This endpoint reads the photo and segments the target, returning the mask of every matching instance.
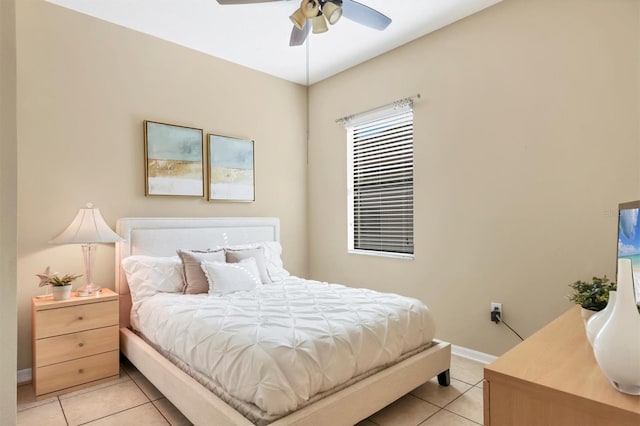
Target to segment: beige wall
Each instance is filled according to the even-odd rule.
[[[415,296],[427,302],[436,316],[438,336],[455,344],[498,355],[519,341],[504,327],[489,322],[489,302],[503,302],[506,322],[526,337],[569,307],[567,283],[597,275],[614,275],[618,202],[640,198],[638,175],[639,143],[638,118],[638,2],[634,0],[509,0],[313,86],[310,91],[309,204],[310,275],[314,278]],[[415,259],[411,261],[347,254],[345,130],[333,120],[420,92],[423,98],[415,106]]]
[[[29,0],[18,3],[18,121],[19,141],[18,184],[19,193],[18,248],[19,369],[30,368],[30,297],[40,293],[35,275],[49,265],[57,271],[83,273],[81,249],[77,246],[50,246],[46,242],[65,228],[80,207],[90,200],[98,206],[108,223],[114,227],[117,218],[127,216],[280,216],[285,265],[295,274],[306,275],[306,88],[38,0]],[[256,203],[207,203],[204,199],[144,197],[142,121],[146,119],[204,128],[205,132],[255,139],[256,177]],[[114,246],[104,245],[98,248],[95,282],[113,288],[114,270]]]
[[[16,249],[16,217],[17,173],[16,162],[17,140],[16,117],[16,37],[15,0],[0,1],[0,75],[0,325],[3,344],[0,347],[0,425],[11,425],[16,423]]]

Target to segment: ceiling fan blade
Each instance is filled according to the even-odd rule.
[[[222,5],[244,4],[248,4],[259,3],[268,2],[283,1],[281,0],[217,0],[218,3]]]
[[[308,19],[301,31],[294,25],[291,33],[290,42],[289,46],[297,46],[302,45],[305,41],[309,33],[311,26]]]
[[[379,12],[371,8],[353,0],[343,0],[342,6],[343,16],[360,24],[379,30],[384,30],[392,21],[390,18]]]

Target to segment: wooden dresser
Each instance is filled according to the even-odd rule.
[[[534,426],[538,425],[579,426],[640,426],[640,396],[626,395],[615,390],[607,380],[597,365],[586,336],[584,324],[577,305],[553,321],[484,369],[484,426]]]
[[[51,298],[32,298],[33,367],[32,372],[36,399],[42,399],[94,385],[101,382],[116,379],[119,375],[119,318],[118,295],[109,289],[103,289],[101,295],[89,297],[77,297],[75,292],[69,300],[55,301]]]

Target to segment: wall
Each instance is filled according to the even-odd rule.
[[[19,369],[30,368],[30,298],[41,293],[35,275],[49,265],[55,271],[83,273],[81,249],[77,246],[51,246],[46,243],[69,224],[79,208],[90,200],[98,207],[109,224],[114,227],[118,217],[130,216],[280,216],[285,265],[295,274],[306,275],[306,88],[38,0],[29,0],[18,3],[18,125],[19,135],[18,188],[20,196],[18,206],[18,303]],[[223,135],[249,137],[255,139],[256,199],[255,203],[212,203],[192,198],[144,197],[143,140],[142,123],[145,119],[196,127]],[[113,289],[114,269],[114,245],[100,245],[97,255],[95,282]]]
[[[504,303],[505,321],[526,337],[569,307],[567,285],[576,280],[615,272],[617,203],[640,197],[638,175],[638,3],[633,0],[509,0],[315,85],[310,89],[309,210],[310,274],[314,278],[414,296],[428,303],[437,319],[438,337],[462,346],[497,355],[519,342],[505,327],[489,322],[489,306],[492,301]],[[334,122],[336,118],[368,109],[419,92],[423,98],[415,104],[415,259],[411,261],[347,254],[346,153],[345,130]]]
[[[16,114],[16,35],[15,0],[0,1],[0,85],[0,326],[3,345],[0,346],[0,424],[11,425],[16,423],[16,310],[16,219],[17,175],[16,161],[17,141]]]

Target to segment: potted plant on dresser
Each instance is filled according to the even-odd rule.
[[[69,299],[71,295],[72,282],[83,275],[66,274],[60,277],[57,272],[51,274],[48,266],[43,274],[36,274],[41,279],[39,286],[51,285],[53,300],[64,300]]]
[[[616,291],[616,282],[610,282],[606,275],[602,277],[593,277],[591,282],[577,281],[569,285],[574,291],[572,295],[568,296],[570,300],[582,306],[581,310],[582,318],[587,321],[589,317],[599,311],[603,310],[607,305],[609,298],[609,291]]]

